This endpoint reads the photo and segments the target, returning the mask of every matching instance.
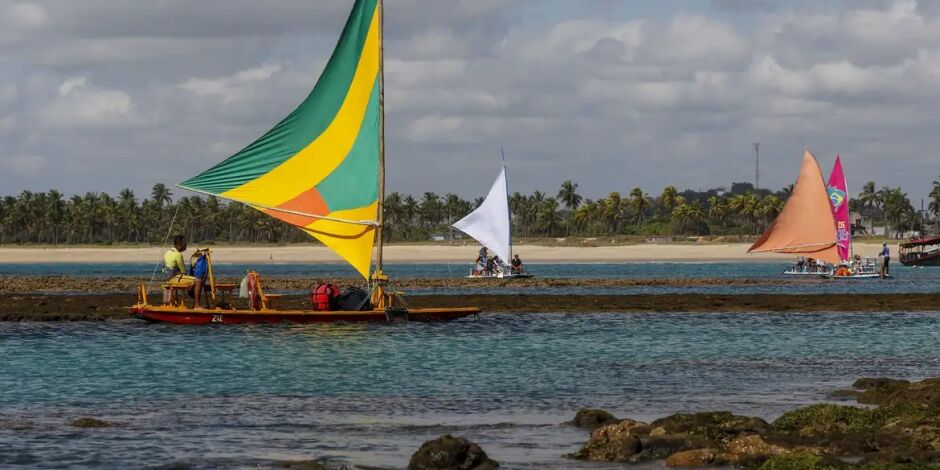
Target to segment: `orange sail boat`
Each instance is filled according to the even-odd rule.
[[[780,214],[757,241],[749,248],[748,253],[771,252],[803,255],[830,266],[842,261],[838,251],[836,226],[826,185],[816,158],[807,150],[804,154],[800,173],[792,192]],[[818,275],[831,271],[830,267],[821,269],[799,270],[788,274],[809,274]]]
[[[370,293],[362,311],[277,310],[278,296],[264,293],[260,274],[248,273],[249,307],[239,310],[216,300],[234,286],[215,283],[210,264],[206,284],[213,307],[189,309],[174,299],[180,292],[172,292],[173,286],[164,286],[166,302],[162,305],[149,305],[146,285],[140,286],[137,304],[130,308],[135,315],[153,321],[196,324],[219,323],[251,323],[420,320],[451,320],[479,313],[478,308],[409,309],[402,297],[389,288],[388,278],[383,272],[383,205],[385,193],[383,0],[356,0],[335,50],[311,93],[296,109],[264,135],[240,151],[206,171],[178,185],[184,189],[244,204],[297,227],[317,239],[345,260],[368,281]]]

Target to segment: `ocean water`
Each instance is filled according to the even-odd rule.
[[[0,467],[59,468],[270,468],[276,461],[323,458],[345,468],[404,468],[411,454],[425,441],[448,432],[473,439],[506,468],[608,468],[563,459],[587,439],[588,433],[560,423],[571,419],[579,407],[602,407],[619,415],[647,420],[680,411],[725,410],[772,419],[794,407],[827,399],[827,394],[865,375],[920,379],[940,372],[940,314],[589,314],[489,315],[442,324],[185,327],[135,321],[60,323],[0,323]],[[67,422],[86,415],[119,423],[116,428],[75,430]]]
[[[894,263],[891,270],[894,278],[887,280],[828,280],[810,277],[798,279],[782,275],[786,264],[761,262],[757,263],[628,263],[606,264],[528,264],[528,270],[541,278],[586,279],[757,279],[768,282],[751,285],[638,286],[620,287],[567,287],[517,288],[508,280],[498,286],[430,289],[408,289],[408,295],[463,294],[637,294],[682,293],[745,294],[778,293],[782,294],[823,293],[932,293],[940,290],[940,268],[912,268]],[[107,276],[138,276],[143,280],[149,279],[155,268],[150,264],[129,263],[89,264],[70,263],[8,264],[0,263],[0,276],[31,276],[60,275],[84,277]],[[346,264],[276,264],[254,265],[216,263],[214,267],[216,275],[223,278],[239,278],[249,269],[257,270],[266,276],[283,276],[315,280],[327,277],[344,277],[355,278],[359,275]],[[457,264],[394,264],[386,266],[386,271],[392,279],[413,278],[459,278],[468,275],[468,266]]]

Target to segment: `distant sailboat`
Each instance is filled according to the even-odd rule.
[[[837,230],[837,242],[838,252],[842,261],[850,260],[852,255],[851,248],[851,226],[849,206],[849,198],[846,180],[842,166],[841,157],[837,155],[832,171],[827,184],[827,189]]]
[[[842,261],[838,251],[836,226],[825,183],[818,163],[814,156],[807,150],[804,154],[800,173],[792,192],[780,214],[757,241],[749,248],[748,253],[771,252],[803,255],[832,264],[836,264]]]
[[[510,263],[512,259],[511,218],[508,201],[508,187],[505,162],[485,199],[479,207],[451,226],[473,238],[497,256],[504,263]],[[513,273],[502,266],[498,266],[499,271],[490,277],[509,278],[528,278],[534,275],[527,273]],[[486,277],[474,270],[470,277]]]
[[[846,179],[844,173],[841,157],[837,155],[832,172],[827,183],[827,190],[836,227],[837,237],[837,249],[842,262],[839,267],[833,270],[831,277],[838,279],[870,279],[890,276],[881,274],[876,258],[862,258],[858,256],[853,256],[852,247],[851,218],[849,206],[849,196]]]

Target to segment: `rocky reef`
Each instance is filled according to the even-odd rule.
[[[940,469],[940,377],[917,382],[878,378],[864,378],[856,381],[851,390],[840,390],[833,395],[843,398],[850,397],[866,407],[826,403],[804,407],[785,413],[772,423],[753,417],[735,415],[729,412],[713,412],[673,415],[647,423],[626,419],[618,419],[600,410],[581,410],[573,423],[580,427],[593,430],[589,439],[580,450],[567,456],[574,459],[604,462],[638,463],[662,459],[670,467],[730,466],[748,469],[773,470],[821,469]]]
[[[445,435],[439,438],[425,442],[412,456],[408,466],[408,470],[492,470],[498,468],[499,464],[494,460],[490,459],[480,446],[463,438],[449,435]]]
[[[103,428],[112,427],[116,425],[113,423],[98,419],[89,417],[82,417],[74,420],[69,424],[73,427],[80,428]]]

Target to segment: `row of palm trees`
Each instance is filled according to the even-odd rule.
[[[850,200],[850,208],[868,219],[869,234],[875,228],[876,219],[880,221],[888,236],[900,236],[906,232],[927,229],[927,214],[917,213],[907,194],[899,187],[892,188],[886,186],[877,191],[875,183],[870,181],[864,185],[856,200]],[[940,224],[940,181],[934,180],[932,184],[932,190],[929,194],[928,214],[933,216],[935,224]],[[940,225],[935,225],[935,230],[940,232]]]
[[[67,198],[58,191],[34,192],[24,191],[18,196],[0,197],[0,243],[86,244],[105,243],[161,243],[171,232],[185,234],[192,241],[241,242],[297,242],[310,241],[306,234],[282,222],[241,204],[230,204],[213,197],[191,196],[174,199],[171,190],[162,184],[156,184],[147,198],[139,199],[131,189],[125,189],[116,196],[92,192]],[[516,192],[509,199],[514,235],[520,237],[648,235],[758,235],[780,212],[792,189],[792,185],[774,193],[767,190],[756,191],[747,183],[735,183],[730,191],[720,188],[704,191],[679,190],[673,186],[666,187],[659,196],[652,197],[637,186],[626,193],[612,192],[600,199],[584,198],[578,191],[578,183],[564,181],[554,197],[539,190],[527,195]],[[434,235],[449,235],[455,233],[448,227],[480,204],[483,198],[470,201],[451,193],[440,195],[429,191],[418,197],[396,192],[388,195],[385,201],[386,228],[383,235],[390,241],[423,241]],[[868,220],[867,230],[879,223],[892,235],[920,229],[925,225],[924,216],[915,211],[907,194],[899,188],[884,187],[877,191],[874,182],[869,182],[850,203],[852,210]],[[929,211],[940,231],[940,181],[933,181]]]

